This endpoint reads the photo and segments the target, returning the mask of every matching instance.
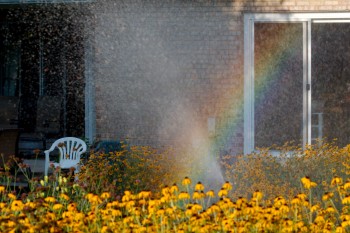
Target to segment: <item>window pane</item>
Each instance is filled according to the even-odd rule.
[[[312,25],[312,114],[322,114],[321,125],[316,121],[312,121],[313,128],[318,126],[319,130],[311,132],[313,141],[324,137],[330,140],[337,138],[339,146],[344,146],[350,142],[350,46],[349,42],[350,38],[350,24],[344,23],[321,23]]]
[[[18,40],[14,34],[9,30],[9,24],[3,23],[0,22],[0,96],[19,96],[19,67],[20,55],[19,44]]]
[[[256,23],[254,30],[255,35],[254,42],[254,64],[255,70],[254,79],[254,95],[255,143],[255,147],[268,147],[274,145],[280,146],[287,142],[294,142],[295,145],[300,145],[302,141],[303,105],[303,40],[303,28],[301,23]]]

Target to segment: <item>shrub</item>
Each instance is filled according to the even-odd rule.
[[[140,190],[154,190],[168,183],[172,180],[176,180],[176,173],[172,173],[171,167],[174,165],[172,155],[167,148],[160,152],[160,151],[148,146],[129,146],[126,144],[122,143],[120,150],[107,153],[102,152],[92,153],[86,163],[83,165],[79,174],[79,181],[86,190],[88,192],[101,193],[105,191],[110,191],[116,195],[120,195],[126,190],[132,190],[136,192]]]
[[[223,161],[227,177],[231,180],[222,184],[221,189],[209,190],[204,182],[193,184],[188,176],[177,185],[166,186],[172,181],[179,178],[175,161],[187,161],[194,158],[179,157],[183,160],[167,155],[172,153],[165,150],[161,153],[149,147],[130,147],[124,146],[123,150],[109,153],[93,154],[82,168],[78,184],[74,181],[71,170],[65,178],[59,169],[55,170],[52,176],[41,179],[29,179],[32,188],[21,194],[7,186],[0,185],[0,232],[182,232],[350,232],[350,182],[349,177],[350,159],[350,146],[341,149],[331,143],[314,146],[309,146],[304,150],[286,145],[281,150],[281,155],[277,157],[272,155],[268,149],[262,149],[257,153],[235,157],[226,156]],[[0,180],[8,180],[14,177],[5,177],[6,173],[0,173]],[[143,179],[135,184],[134,179]],[[18,168],[25,166],[19,163]]]
[[[350,146],[343,148],[338,148],[333,142],[306,146],[305,150],[287,144],[280,148],[275,148],[280,152],[279,156],[272,155],[271,148],[260,149],[259,153],[235,156],[233,164],[227,161],[233,161],[233,156],[224,156],[222,163],[225,170],[226,179],[230,180],[234,186],[234,191],[232,195],[235,197],[242,196],[246,197],[254,191],[259,190],[263,192],[266,198],[273,198],[277,194],[282,195],[286,198],[291,198],[301,191],[300,177],[309,177],[319,184],[314,191],[314,195],[320,200],[324,192],[330,191],[328,185],[333,177],[337,176],[345,180],[350,167],[345,165],[350,165],[350,155],[349,157]]]

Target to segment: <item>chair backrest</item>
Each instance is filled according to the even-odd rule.
[[[69,168],[76,165],[78,162],[79,164],[80,158],[82,153],[86,152],[87,148],[87,147],[86,143],[82,140],[78,138],[72,137],[64,137],[66,138],[61,138],[55,141],[50,148],[50,149],[45,151],[46,158],[47,157],[48,157],[50,153],[56,149],[60,150],[59,151],[59,166],[62,168]]]
[[[0,110],[1,108],[0,115],[0,128],[16,128],[15,125],[17,125],[18,121],[19,97],[5,96],[0,96]]]
[[[62,104],[62,100],[60,97],[50,96],[40,96],[37,102],[37,109],[36,126],[36,130],[34,131],[46,134],[56,134],[60,133],[61,127]]]

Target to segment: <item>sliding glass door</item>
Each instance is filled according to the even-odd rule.
[[[350,142],[350,42],[350,23],[337,23],[328,22],[324,23],[313,23],[311,32],[312,56],[312,128],[311,135],[313,143],[323,138],[330,139],[337,139],[338,146],[344,146]]]
[[[298,146],[336,139],[339,146],[344,146],[350,142],[350,25],[350,14],[346,13],[330,14],[249,14],[245,15],[245,48],[244,131],[244,152],[249,153],[259,148],[281,146],[287,142]]]

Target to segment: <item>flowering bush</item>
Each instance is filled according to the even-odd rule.
[[[187,177],[177,184],[167,183],[178,178],[168,161],[164,153],[158,153],[147,147],[136,147],[113,153],[91,155],[90,159],[81,170],[78,182],[74,181],[71,171],[65,177],[58,168],[52,176],[39,179],[29,179],[29,188],[25,191],[11,188],[9,184],[13,177],[5,177],[8,167],[0,175],[2,182],[0,186],[0,232],[350,232],[350,181],[348,175],[350,165],[349,160],[350,147],[338,148],[331,143],[318,146],[309,146],[306,150],[285,148],[280,157],[273,157],[267,149],[255,154],[237,157],[234,163],[225,163],[228,181],[223,183],[219,190],[208,190],[205,184],[200,182],[194,183]],[[19,168],[25,173],[25,165],[19,164]],[[130,182],[136,179],[143,179],[137,184]],[[237,196],[243,193],[247,196]]]
[[[275,148],[281,153],[277,156],[272,154],[270,148],[261,149],[258,153],[236,156],[224,156],[222,163],[225,168],[226,178],[234,183],[233,197],[243,196],[247,197],[256,190],[260,190],[264,193],[266,198],[273,198],[278,193],[286,198],[291,198],[300,192],[300,184],[299,179],[305,176],[309,177],[319,184],[314,191],[314,195],[320,200],[324,192],[329,191],[329,184],[332,178],[336,176],[340,177],[344,180],[348,179],[350,160],[350,145],[344,148],[339,148],[333,143],[322,143],[324,144],[309,145],[304,149],[292,146],[286,145],[280,148]]]
[[[324,194],[321,203],[313,202],[312,191],[319,185],[308,177],[304,177],[300,180],[304,191],[289,199],[279,196],[269,200],[264,200],[262,191],[254,191],[251,198],[240,197],[235,199],[229,198],[233,186],[228,182],[224,183],[219,191],[206,190],[205,185],[199,182],[193,186],[190,179],[186,177],[180,186],[175,184],[161,188],[157,193],[145,190],[136,193],[126,190],[120,200],[115,198],[108,192],[97,194],[84,192],[77,184],[69,185],[69,181],[63,177],[58,176],[56,182],[51,183],[47,177],[39,182],[44,189],[34,195],[18,197],[13,193],[8,191],[5,186],[0,186],[0,232],[7,232],[348,232],[350,228],[350,182],[344,182],[338,177],[333,178],[329,186],[333,191]],[[341,198],[340,210],[334,206],[333,201],[335,194]],[[57,190],[48,195],[47,190]]]
[[[126,144],[122,143],[121,150],[107,153],[92,153],[89,157],[88,161],[83,165],[79,174],[79,182],[84,189],[88,192],[100,193],[108,190],[115,195],[120,195],[126,190],[131,190],[136,192],[139,190],[155,190],[167,183],[178,179],[176,173],[170,172],[175,170],[175,158],[169,149],[164,149],[161,153],[160,151],[148,146],[129,146]]]

